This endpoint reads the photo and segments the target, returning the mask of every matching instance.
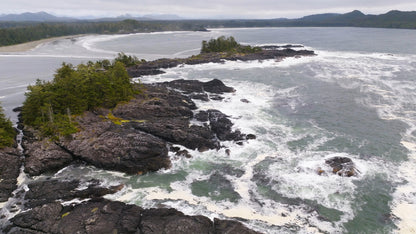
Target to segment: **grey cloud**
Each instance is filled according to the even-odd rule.
[[[1,13],[18,13],[26,11],[44,11],[61,14],[77,16],[86,15],[97,15],[114,16],[126,13],[134,14],[138,15],[143,14],[155,14],[153,13],[175,14],[187,17],[209,17],[224,16],[250,18],[298,17],[307,14],[329,12],[337,12],[342,13],[356,9],[371,13],[382,13],[392,9],[407,10],[411,9],[416,10],[416,4],[414,0],[381,0],[292,0],[255,0],[195,0],[191,1],[187,0],[116,0],[57,0],[53,1],[47,0],[39,0],[35,1],[31,0],[1,0],[0,5]]]

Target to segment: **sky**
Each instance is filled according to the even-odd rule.
[[[90,16],[99,17],[113,17],[126,14],[137,16],[149,14],[174,14],[186,18],[255,18],[259,19],[280,18],[296,18],[311,14],[324,13],[345,13],[355,10],[359,10],[367,14],[380,14],[392,10],[416,11],[416,0],[306,0],[190,0],[99,0],[0,0],[0,14],[5,14],[44,11],[59,16],[82,17]]]

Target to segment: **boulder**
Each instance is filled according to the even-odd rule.
[[[328,159],[324,162],[327,164],[332,168],[332,172],[340,176],[349,177],[357,175],[358,170],[356,169],[354,164],[350,158],[344,157],[333,157]],[[324,172],[318,173],[321,174]]]
[[[167,87],[168,87],[179,90],[185,93],[185,94],[200,93],[208,92],[212,93],[221,94],[226,93],[235,92],[235,89],[231,87],[226,86],[223,82],[217,79],[213,79],[213,80],[207,82],[203,82],[196,80],[188,80],[178,79],[180,80],[176,80],[168,82],[164,82],[159,85],[161,85]]]
[[[24,150],[25,160],[24,171],[31,176],[37,176],[43,173],[56,171],[72,163],[74,159],[72,155],[63,149],[58,145],[54,142],[47,139],[40,141],[35,141],[29,140],[26,136],[24,139],[24,144],[25,152]]]
[[[4,148],[0,150],[0,202],[4,202],[8,200],[12,193],[17,187],[17,179],[19,175],[20,171],[21,162],[19,153],[17,149],[11,148]]]

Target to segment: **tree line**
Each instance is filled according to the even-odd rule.
[[[205,30],[198,24],[193,24],[186,22],[152,21],[123,20],[125,21],[109,22],[87,22],[65,23],[50,23],[30,24],[26,23],[18,24],[10,24],[11,26],[6,23],[2,23],[3,28],[0,28],[0,46],[5,46],[23,43],[48,38],[53,37],[83,34],[111,34],[134,33],[144,32],[165,31],[186,31]]]

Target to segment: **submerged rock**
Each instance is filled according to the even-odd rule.
[[[17,187],[17,179],[19,175],[20,169],[21,164],[20,155],[17,149],[11,148],[0,149],[0,202],[4,202],[8,200],[12,193]]]

